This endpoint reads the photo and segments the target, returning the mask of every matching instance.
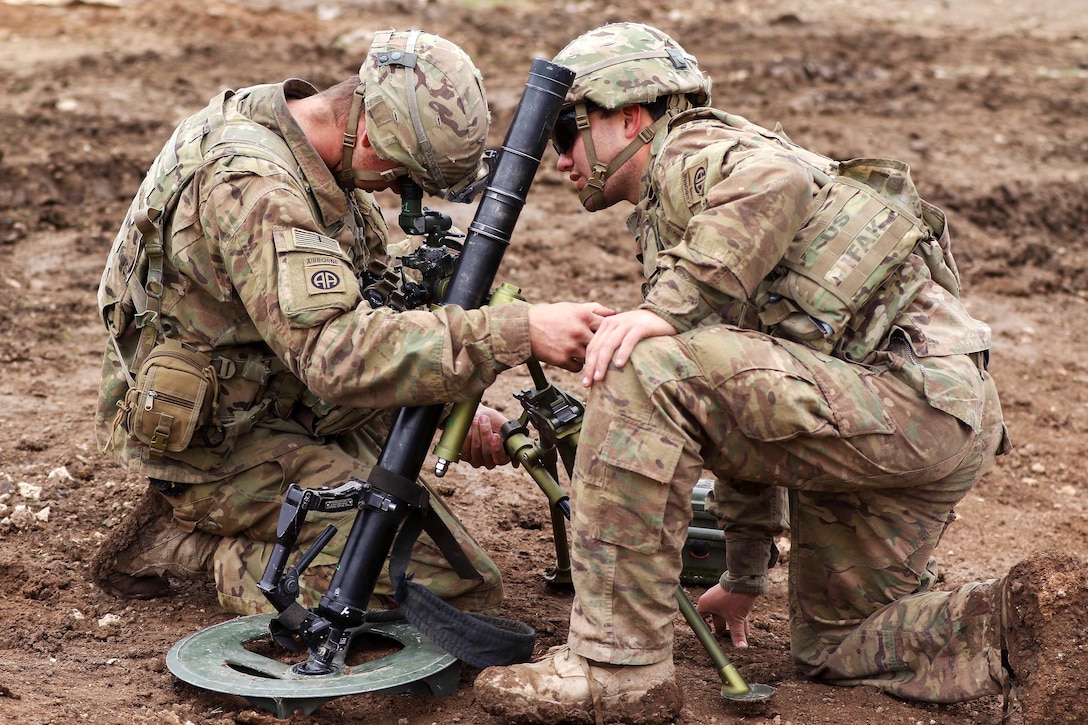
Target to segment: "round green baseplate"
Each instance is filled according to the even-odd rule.
[[[300,675],[291,668],[295,663],[260,654],[260,649],[285,651],[272,644],[269,632],[270,615],[262,614],[236,618],[191,634],[174,645],[167,654],[166,663],[170,671],[179,679],[195,686],[217,692],[241,696],[255,705],[282,718],[298,713],[309,714],[331,699],[361,693],[439,695],[449,694],[457,689],[460,675],[460,661],[422,636],[412,625],[405,622],[365,624],[351,632],[351,646],[342,654],[336,671],[326,675]],[[345,665],[344,658],[361,637],[384,639],[400,647],[392,653],[354,665]]]

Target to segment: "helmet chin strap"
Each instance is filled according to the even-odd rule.
[[[403,166],[396,167],[382,172],[353,168],[352,162],[357,140],[359,123],[362,113],[365,85],[360,82],[353,94],[352,104],[344,136],[342,156],[340,169],[335,175],[337,180],[341,187],[350,190],[354,188],[356,180],[384,182],[391,185],[397,178],[408,174],[408,168]]]
[[[587,160],[592,170],[586,186],[579,193],[579,199],[584,207],[588,199],[593,201],[595,210],[602,210],[607,206],[603,193],[604,186],[609,177],[638,152],[640,148],[651,141],[669,122],[671,114],[667,113],[663,115],[651,125],[641,130],[636,138],[629,144],[606,165],[597,158],[592,138],[586,102],[581,102],[575,105],[577,127],[581,132]]]

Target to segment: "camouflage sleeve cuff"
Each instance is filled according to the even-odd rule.
[[[678,332],[684,332],[691,329],[713,312],[705,303],[696,284],[689,280],[687,275],[679,271],[666,269],[661,271],[654,280],[652,288],[647,292],[642,308],[650,310],[672,324]]]
[[[683,318],[680,318],[674,315],[668,310],[647,302],[645,302],[638,308],[649,310],[666,321],[676,329],[677,333],[681,333],[691,329],[691,325],[689,321]]]
[[[772,559],[773,540],[761,538],[757,539],[731,538],[727,537],[726,548],[726,560],[727,570],[720,579],[720,585],[727,591],[737,593],[766,594],[769,586],[766,575]]]
[[[492,348],[495,359],[500,363],[508,367],[513,367],[528,361],[532,354],[528,318],[529,304],[518,302],[505,303],[487,307]]]
[[[743,594],[766,595],[769,591],[769,583],[766,576],[734,576],[727,570],[721,575],[719,583],[723,590],[730,593]]]

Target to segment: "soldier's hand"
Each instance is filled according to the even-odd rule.
[[[532,354],[536,360],[576,372],[582,369],[586,356],[586,347],[593,338],[594,333],[606,319],[615,314],[615,311],[596,303],[574,303],[562,302],[531,306],[528,315]]]
[[[758,597],[754,594],[734,593],[726,591],[718,583],[705,592],[699,599],[696,611],[703,617],[716,633],[721,634],[728,630],[734,647],[741,648],[748,647],[748,638],[750,634],[750,625],[749,616]]]
[[[509,456],[505,449],[499,430],[506,421],[506,417],[498,411],[485,405],[479,405],[461,451],[461,459],[474,467],[483,467],[489,470],[510,462]]]
[[[636,309],[617,314],[604,320],[588,345],[585,360],[585,373],[581,384],[589,388],[594,382],[603,380],[611,363],[621,369],[629,358],[632,350],[640,340],[650,337],[676,335],[676,329],[668,322],[650,310]]]

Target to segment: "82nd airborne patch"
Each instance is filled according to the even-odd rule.
[[[290,264],[295,267],[301,262],[302,266],[301,275],[305,282],[305,289],[309,296],[342,292],[345,284],[345,268],[341,250],[336,240],[308,230],[295,228],[282,232],[286,246],[297,253],[290,258]]]
[[[703,159],[697,165],[683,169],[683,185],[682,183],[685,204],[690,208],[702,201],[705,195],[708,169],[707,161]]]
[[[307,294],[312,295],[319,295],[340,292],[344,285],[343,273],[344,267],[342,262],[334,257],[318,256],[308,256],[304,263],[304,273],[307,284]]]

